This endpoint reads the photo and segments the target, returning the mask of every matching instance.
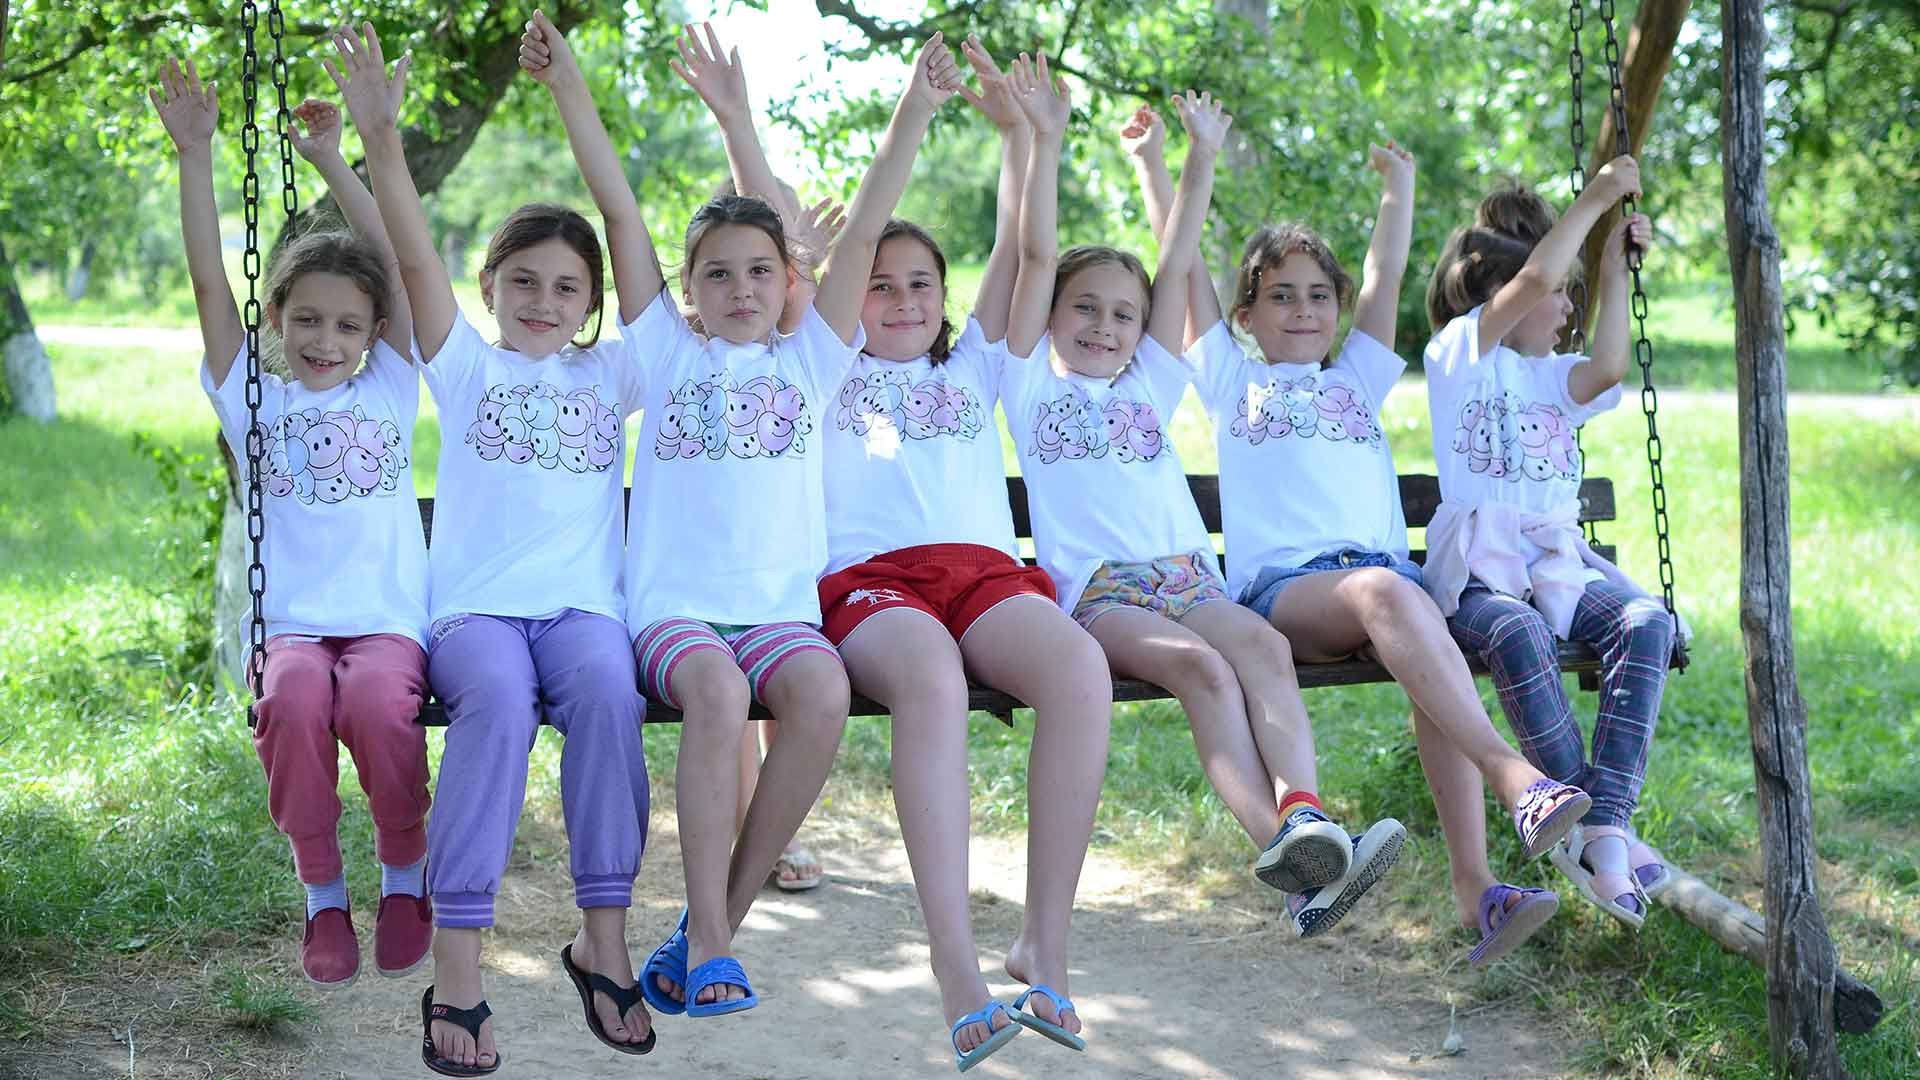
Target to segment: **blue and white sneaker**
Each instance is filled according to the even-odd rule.
[[[1353,859],[1350,836],[1318,808],[1302,803],[1288,813],[1279,832],[1255,861],[1253,871],[1257,878],[1268,885],[1287,893],[1298,893],[1335,882],[1348,872]]]
[[[1397,861],[1406,837],[1405,829],[1397,820],[1389,818],[1377,822],[1362,835],[1351,837],[1351,866],[1340,879],[1322,887],[1309,889],[1289,895],[1287,906],[1297,933],[1302,938],[1317,936],[1333,928]]]

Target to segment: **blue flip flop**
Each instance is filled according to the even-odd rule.
[[[1055,1042],[1077,1051],[1084,1051],[1085,1040],[1056,1023],[1048,1021],[1024,1009],[1025,1003],[1035,993],[1043,995],[1053,1004],[1057,1016],[1069,1011],[1078,1012],[1072,1001],[1045,984],[1034,984],[1015,999],[1013,1017],[1017,1023],[1033,1030]]]
[[[695,1018],[724,1015],[751,1009],[759,1003],[759,998],[752,988],[741,965],[732,956],[717,956],[692,969],[684,986],[687,1000],[686,1015]],[[719,1000],[698,1004],[697,997],[702,990],[714,985],[737,985],[746,990],[746,997],[734,1000]]]
[[[675,930],[651,955],[643,967],[639,981],[641,992],[646,1004],[658,1014],[679,1015],[688,1011],[685,1001],[676,1000],[658,986],[656,975],[664,975],[687,993],[688,981],[687,967],[689,946],[687,936],[687,913],[684,909]]]
[[[950,1036],[954,1043],[956,1069],[964,1073],[1001,1048],[1022,1030],[1015,1015],[1002,1001],[991,999],[983,1007],[958,1019],[952,1026]],[[957,1039],[960,1029],[975,1023],[986,1023],[991,1033],[987,1040],[964,1054],[958,1049]],[[1008,1014],[1008,1022],[998,1029],[992,1027],[992,1016],[996,1011]]]

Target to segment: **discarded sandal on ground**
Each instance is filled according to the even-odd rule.
[[[477,1077],[490,1075],[497,1071],[505,1059],[496,1049],[493,1064],[469,1066],[440,1056],[431,1037],[431,1024],[436,1020],[453,1024],[467,1031],[478,1043],[481,1027],[491,1014],[490,1006],[483,1000],[474,1007],[465,1009],[433,1002],[434,987],[430,985],[422,994],[421,1009],[423,1026],[422,1061],[429,1069],[438,1074],[453,1077]]]
[[[597,992],[609,998],[622,1018],[644,997],[637,985],[622,987],[606,976],[585,971],[573,961],[570,943],[561,950],[560,956],[564,969],[572,981],[581,999],[588,1028],[599,1041],[620,1052],[633,1055],[644,1055],[654,1049],[658,1034],[650,1027],[645,1039],[637,1043],[617,1041],[607,1033],[593,1005],[592,996]]]
[[[773,884],[782,891],[791,892],[809,891],[818,887],[824,882],[824,873],[818,859],[803,847],[783,853],[775,863],[771,875]],[[789,877],[782,871],[790,871],[793,876]],[[810,876],[802,871],[812,871]]]
[[[1482,893],[1478,905],[1478,920],[1481,937],[1479,942],[1469,953],[1470,966],[1484,967],[1510,954],[1553,917],[1559,905],[1557,894],[1546,889],[1517,887],[1497,882]]]

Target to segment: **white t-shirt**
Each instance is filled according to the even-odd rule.
[[[754,625],[780,621],[821,622],[815,583],[827,561],[820,408],[840,384],[865,336],[848,346],[811,306],[795,334],[739,345],[696,334],[664,291],[636,322],[632,331],[643,344],[643,389],[646,411],[639,438],[627,532],[628,628],[635,635],[662,618],[685,617],[715,623]]]
[[[1007,357],[999,389],[1027,483],[1029,510],[1039,563],[1053,579],[1061,606],[1071,613],[1092,574],[1103,561],[1138,562],[1212,548],[1163,418],[1171,417],[1192,374],[1187,365],[1144,335],[1128,367],[1111,380],[1074,373],[1058,377],[1050,367],[1050,340],[1044,335],[1029,358]]]
[[[1317,363],[1266,363],[1249,355],[1233,337],[1223,319],[1188,350],[1204,406],[1216,430],[1228,590],[1237,597],[1264,568],[1294,568],[1327,551],[1354,549],[1408,555],[1407,533],[1392,455],[1378,420],[1382,403],[1406,365],[1403,359],[1364,332],[1351,330],[1336,360],[1324,369]]]
[[[393,633],[425,643],[428,589],[427,557],[410,466],[420,387],[414,366],[378,340],[364,366],[339,386],[315,394],[296,382],[263,372],[259,421],[264,439],[262,563],[266,570],[263,610],[267,635],[356,636]],[[247,483],[245,357],[244,348],[218,388],[204,364],[200,379],[234,453],[241,483]]]
[[[491,344],[459,313],[446,341],[422,372],[440,412],[442,436],[431,552],[433,620],[462,612],[526,618],[548,618],[568,608],[619,618],[624,614],[620,576],[623,420],[640,405],[638,356],[632,327],[583,351],[571,346],[537,359]]]
[[[926,356],[898,363],[861,354],[841,387],[823,433],[826,450],[827,574],[889,551],[935,543],[972,543],[1018,554],[1008,499],[1000,439],[993,414],[1005,352],[986,342],[977,322],[970,318],[945,361],[936,365]]]
[[[1478,332],[1482,307],[1449,321],[1425,348],[1425,361],[1434,448],[1443,500],[1471,508],[1489,500],[1512,504],[1539,514],[1578,498],[1584,467],[1574,432],[1589,419],[1618,405],[1622,392],[1616,384],[1584,406],[1573,401],[1567,385],[1571,370],[1588,358],[1568,353],[1528,359],[1502,343],[1481,354]],[[1532,549],[1529,562],[1540,553]]]

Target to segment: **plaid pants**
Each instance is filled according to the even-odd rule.
[[[1569,639],[1594,645],[1601,658],[1601,682],[1590,762],[1557,667],[1555,636],[1542,615],[1527,602],[1473,584],[1464,592],[1449,625],[1456,642],[1488,665],[1505,713],[1525,756],[1548,777],[1584,788],[1594,800],[1584,824],[1627,827],[1639,799],[1668,666],[1674,630],[1673,621],[1659,601],[1605,580],[1589,583],[1576,608]]]

